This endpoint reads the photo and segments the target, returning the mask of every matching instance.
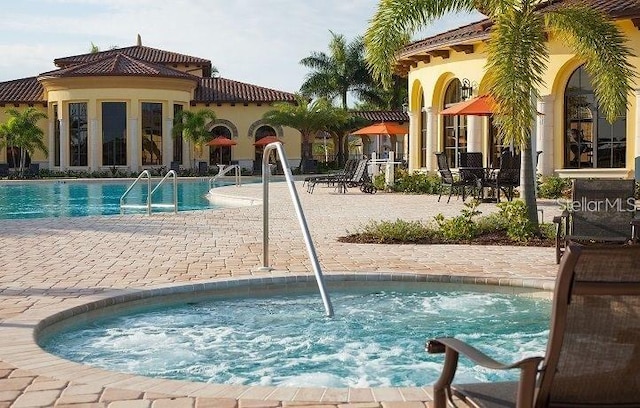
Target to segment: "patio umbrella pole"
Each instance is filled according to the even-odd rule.
[[[326,290],[322,273],[308,227],[292,177],[292,174],[281,142],[274,142],[266,145],[263,152],[262,167],[263,193],[263,266],[258,270],[265,271],[270,271],[274,269],[269,266],[269,187],[270,172],[268,160],[271,151],[276,150],[280,159],[290,194],[302,232],[303,236],[312,265],[327,317],[332,317],[334,314],[331,302]]]

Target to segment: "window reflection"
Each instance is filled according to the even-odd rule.
[[[580,67],[572,74],[565,91],[565,117],[564,164],[565,168],[624,168],[626,164],[626,117],[620,115],[612,125],[607,121],[599,107],[590,80],[584,68]]]

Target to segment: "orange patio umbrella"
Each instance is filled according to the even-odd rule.
[[[210,146],[221,147],[237,145],[237,142],[224,136],[218,136],[210,141],[206,143],[206,144]]]
[[[489,95],[482,95],[475,98],[462,102],[456,104],[447,108],[440,112],[441,115],[462,115],[485,116],[491,116],[495,111],[495,106],[496,104],[493,98]]]
[[[273,142],[279,142],[284,144],[284,142],[283,142],[275,136],[266,136],[254,142],[254,146],[265,146]]]
[[[381,122],[360,129],[352,133],[352,135],[403,135],[408,133],[408,129],[401,125],[391,122]]]
[[[237,145],[237,142],[224,136],[218,136],[206,143],[208,145],[214,147],[221,147],[219,154],[219,158],[221,164],[222,162],[222,147],[229,147],[235,145]]]

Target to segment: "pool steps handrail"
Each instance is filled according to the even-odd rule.
[[[153,207],[165,207],[169,206],[173,207],[175,213],[177,213],[177,174],[174,170],[170,170],[156,186],[152,191],[151,186],[151,175],[148,170],[144,170],[128,188],[120,199],[120,213],[123,214],[125,208],[135,208],[139,209],[146,208],[147,212],[147,215],[151,215]],[[145,205],[133,204],[125,204],[125,199],[134,186],[143,178],[147,178],[147,199]],[[152,197],[155,192],[169,177],[173,177],[173,201],[171,205],[157,203],[153,205],[152,201]]]
[[[276,156],[280,160],[288,188],[294,207],[312,265],[320,294],[325,308],[326,315],[331,318],[334,314],[333,308],[325,285],[321,268],[319,264],[315,249],[293,180],[292,173],[284,150],[281,142],[272,142],[264,147],[262,163],[263,203],[263,266],[258,270],[265,271],[270,271],[274,269],[269,266],[269,183],[271,174],[269,160],[269,153],[274,150],[278,153]]]
[[[150,203],[149,207],[149,211],[151,211],[152,204],[153,200],[153,195],[164,182],[171,176],[173,180],[173,200],[172,202],[175,214],[178,210],[177,201],[178,194],[177,189],[177,174],[175,170],[170,170],[160,181],[153,190],[149,193],[148,198],[149,203]]]
[[[217,179],[223,176],[228,174],[230,171],[235,170],[235,184],[237,187],[241,186],[241,170],[239,165],[235,164],[224,167],[221,167],[220,172],[213,177],[209,179],[209,189],[212,189],[214,184]]]

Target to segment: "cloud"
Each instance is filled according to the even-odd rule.
[[[3,25],[0,29],[0,50],[4,58],[0,61],[0,81],[35,75],[55,68],[52,59],[89,52],[92,42],[102,49],[135,45],[137,33],[142,36],[143,45],[210,59],[224,77],[291,92],[297,91],[308,71],[298,62],[315,51],[326,51],[330,40],[329,30],[344,35],[349,41],[364,33],[377,7],[377,0],[326,0],[322,1],[278,0],[135,0],[60,0],[28,1],[10,2],[4,10]],[[455,19],[452,26],[461,24]],[[438,29],[442,31],[443,25],[438,23]]]

